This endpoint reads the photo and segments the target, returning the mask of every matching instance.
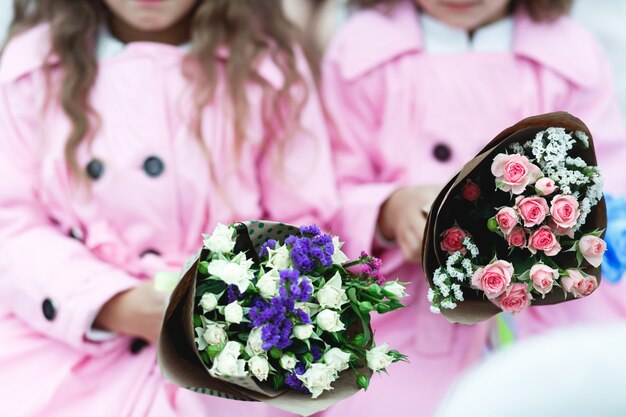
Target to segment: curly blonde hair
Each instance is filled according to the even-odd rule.
[[[235,148],[239,148],[245,140],[245,127],[250,111],[245,87],[251,83],[261,87],[264,93],[262,117],[272,136],[279,144],[281,149],[296,127],[308,93],[307,85],[297,68],[296,32],[283,13],[280,0],[200,0],[194,9],[190,29],[191,49],[187,58],[192,60],[202,71],[183,71],[195,88],[197,116],[192,118],[193,127],[200,140],[201,109],[214,99],[218,83],[224,80],[227,93],[234,109]],[[93,45],[99,29],[110,17],[110,12],[101,0],[15,0],[10,37],[43,22],[50,23],[51,53],[59,57],[63,72],[62,82],[56,94],[73,127],[66,142],[65,155],[73,175],[84,178],[83,170],[78,166],[76,154],[78,149],[85,141],[89,142],[94,125],[97,129],[98,117],[89,101],[89,95],[97,77],[98,65]],[[255,63],[266,58],[271,59],[282,74],[283,82],[280,88],[272,87],[258,72]],[[229,50],[229,59],[224,61],[217,57],[217,50],[223,47]],[[47,65],[47,74],[52,69]]]

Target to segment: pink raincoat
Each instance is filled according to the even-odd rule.
[[[9,42],[0,67],[0,323],[0,416],[84,417],[205,416],[268,415],[273,411],[262,404],[233,401],[197,394],[165,382],[159,373],[153,345],[142,348],[127,337],[118,336],[108,341],[94,342],[85,338],[95,316],[105,301],[161,270],[178,270],[186,258],[201,246],[201,233],[211,231],[217,222],[267,218],[298,224],[317,222],[326,223],[332,216],[337,199],[327,134],[319,101],[310,83],[311,92],[301,120],[303,130],[285,147],[282,162],[277,159],[279,153],[260,116],[261,91],[251,86],[248,94],[252,110],[245,144],[236,156],[226,94],[219,90],[216,100],[203,111],[202,135],[220,186],[214,185],[202,145],[188,127],[193,104],[187,83],[181,73],[184,49],[156,43],[106,44],[91,100],[102,121],[91,148],[81,148],[78,160],[90,178],[89,193],[73,191],[63,150],[71,126],[56,100],[44,111],[45,81],[42,65],[48,49],[48,27],[39,26]],[[259,67],[261,74],[274,86],[281,84],[280,71],[267,61]],[[59,67],[53,70],[52,80],[59,80]]]
[[[613,93],[608,62],[590,36],[569,19],[563,18],[551,24],[536,24],[523,14],[517,14],[511,21],[511,43],[505,51],[427,53],[419,17],[412,0],[403,0],[386,12],[367,10],[354,15],[336,37],[326,56],[323,71],[323,95],[332,123],[336,167],[343,204],[335,229],[347,242],[346,250],[352,256],[375,242],[376,223],[381,204],[400,186],[420,184],[443,184],[501,130],[530,115],[563,110],[578,116],[588,124],[596,140],[601,163],[605,169],[609,190],[622,191],[620,169],[626,143]],[[455,325],[430,312],[426,294],[428,288],[419,264],[405,263],[398,249],[373,246],[384,255],[387,277],[411,281],[409,307],[375,320],[376,337],[409,356],[411,364],[393,364],[388,375],[374,377],[369,390],[335,406],[322,415],[326,417],[393,415],[399,417],[429,417],[457,375],[465,368],[481,358],[487,340],[488,322],[473,326]],[[610,308],[601,309],[609,300],[599,295],[550,309],[575,310],[587,301],[599,308],[597,316],[617,313]],[[539,308],[521,316],[524,322],[536,323],[535,311],[541,315],[551,308]],[[475,33],[476,40],[488,35],[489,27]],[[616,288],[606,285],[599,291],[605,295]]]

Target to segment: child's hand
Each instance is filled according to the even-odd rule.
[[[422,241],[426,223],[426,216],[431,205],[441,190],[441,186],[421,186],[405,187],[397,190],[388,198],[381,208],[378,221],[378,227],[383,236],[387,239],[396,241],[408,261],[420,261],[422,252]]]
[[[167,293],[159,292],[154,289],[154,283],[150,280],[142,283],[135,288],[116,295],[103,306],[95,320],[95,326],[113,332],[137,337],[155,344],[159,336],[165,311]]]

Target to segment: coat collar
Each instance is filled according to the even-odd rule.
[[[28,74],[41,70],[45,63],[56,66],[60,61],[57,55],[50,54],[49,24],[40,24],[13,38],[7,45],[0,60],[0,84],[8,83]],[[189,51],[190,45],[183,45],[179,47],[147,42],[137,42],[126,45],[116,39],[106,30],[101,30],[96,48],[98,59],[102,62],[128,52],[142,50],[162,56],[175,56],[183,57],[185,53]],[[276,88],[281,88],[283,81],[282,73],[270,58],[261,61],[258,66],[259,73],[266,81]],[[217,51],[218,58],[225,60],[229,59],[229,52],[226,48],[222,48]]]
[[[339,61],[342,74],[348,79],[354,79],[377,67],[404,55],[423,52],[425,48],[423,34],[419,16],[413,0],[402,0],[390,9],[372,9],[359,12],[347,24],[342,35],[346,38],[359,39],[359,43],[353,41],[339,52],[342,57]],[[535,62],[557,73],[572,83],[582,86],[589,86],[596,82],[599,75],[597,62],[598,58],[596,45],[590,35],[568,18],[561,18],[551,23],[535,23],[525,13],[519,12],[513,17],[513,37],[510,50],[515,56]]]

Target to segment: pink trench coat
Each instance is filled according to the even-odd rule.
[[[84,337],[101,306],[112,296],[163,270],[176,270],[201,244],[201,233],[211,231],[217,222],[269,218],[297,224],[316,222],[326,225],[337,203],[329,145],[321,108],[312,88],[302,116],[302,132],[287,145],[282,163],[277,160],[277,149],[259,118],[260,91],[251,87],[248,95],[253,109],[247,132],[249,140],[236,156],[223,92],[204,112],[203,138],[211,154],[220,189],[211,182],[208,164],[198,140],[188,129],[192,101],[180,67],[185,52],[178,48],[154,43],[131,43],[115,56],[100,61],[99,75],[91,99],[103,122],[90,151],[82,148],[78,161],[90,178],[90,195],[72,192],[63,149],[70,125],[56,101],[42,114],[45,87],[42,63],[48,46],[47,27],[40,26],[11,41],[5,51],[0,70],[0,416],[15,417],[71,417],[220,416],[269,415],[274,411],[262,404],[232,401],[197,394],[165,382],[159,373],[152,345],[141,349],[129,338],[119,336],[99,344]],[[267,62],[258,68],[274,87],[282,82],[277,69]]]
[[[623,130],[612,91],[611,77],[607,61],[591,37],[565,17],[552,24],[535,24],[522,14],[515,16],[512,50],[498,53],[455,53],[434,55],[425,53],[418,16],[412,0],[402,1],[387,14],[374,11],[361,11],[351,18],[337,36],[325,57],[323,95],[334,129],[333,146],[343,206],[334,230],[346,239],[349,255],[355,256],[361,249],[372,245],[378,213],[382,203],[399,186],[414,184],[443,184],[468,160],[501,130],[530,115],[565,110],[583,119],[593,132],[609,190],[624,193],[622,169],[626,147]],[[390,249],[383,252],[387,277],[411,281],[410,307],[375,320],[376,338],[409,355],[411,364],[394,364],[387,375],[375,377],[369,390],[335,406],[322,415],[328,417],[393,415],[399,417],[429,417],[457,375],[482,356],[488,332],[488,323],[471,326],[451,325],[442,317],[430,313],[426,296],[427,286],[419,265],[403,263],[399,251]],[[619,305],[617,288],[605,284],[593,297],[554,307],[533,309],[520,316],[520,333],[546,328],[548,311],[559,311],[559,318],[552,325],[591,319],[625,316],[623,300]],[[626,292],[621,288],[622,300]]]

